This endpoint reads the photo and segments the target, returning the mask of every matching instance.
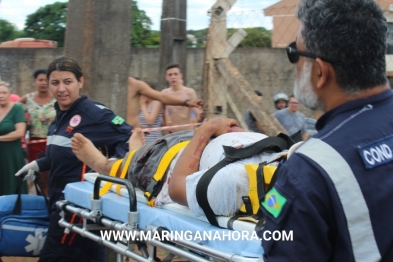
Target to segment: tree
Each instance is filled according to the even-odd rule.
[[[131,46],[136,47],[145,47],[152,44],[153,43],[157,41],[150,39],[152,37],[151,32],[151,28],[150,28],[152,24],[151,19],[146,15],[145,11],[139,9],[136,1],[132,1],[132,12],[131,41]]]
[[[57,1],[56,3],[47,5],[38,9],[35,13],[28,15],[25,25],[24,31],[26,37],[32,37],[38,39],[44,39],[57,41],[59,47],[63,47],[64,42],[66,26],[67,2],[62,3]],[[151,34],[151,27],[152,23],[150,18],[146,15],[145,11],[139,9],[136,1],[132,1],[132,16],[131,39],[131,45],[135,47],[158,46],[159,44],[159,36],[157,39],[157,34]]]
[[[10,40],[14,40],[14,39],[22,36],[22,34],[20,31],[19,32],[15,26],[6,20],[0,19],[0,42],[8,41]]]
[[[194,30],[190,29],[192,30],[187,30],[187,34],[190,34],[195,36],[197,40],[197,44],[196,47],[200,48],[204,48],[205,46],[206,37],[207,29]]]
[[[38,39],[43,39],[57,41],[59,47],[63,47],[64,43],[66,24],[67,2],[56,2],[56,3],[47,5],[38,9],[35,13],[28,15],[26,21],[24,31],[26,37],[30,37]]]
[[[142,45],[146,47],[154,48],[158,48],[160,44],[160,32],[158,31],[151,30],[149,34],[149,37],[144,40],[143,39]]]
[[[271,34],[272,36],[271,30],[268,30],[262,27],[255,27],[253,28],[244,28],[245,32],[246,31],[247,35],[239,45],[239,47],[271,47]],[[237,31],[237,29],[236,29],[230,28],[232,29],[228,29],[228,34],[230,37],[233,33]]]

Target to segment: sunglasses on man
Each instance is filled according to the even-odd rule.
[[[302,56],[308,57],[316,60],[317,56],[311,53],[302,51],[299,51],[296,46],[296,42],[294,41],[295,42],[291,42],[286,48],[287,55],[290,62],[293,64],[297,63],[299,61],[299,57]],[[336,63],[336,64],[340,62],[335,62],[319,57],[322,60],[326,62],[328,62],[332,64]]]

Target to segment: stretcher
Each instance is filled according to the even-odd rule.
[[[85,181],[68,184],[64,190],[65,200],[57,202],[57,206],[63,210],[59,224],[68,231],[72,231],[91,239],[115,251],[118,261],[124,261],[124,256],[137,261],[157,261],[156,254],[157,248],[168,251],[169,255],[162,261],[171,261],[176,255],[191,261],[239,261],[261,261],[263,250],[261,246],[261,240],[256,236],[254,223],[243,221],[234,221],[233,226],[234,230],[226,229],[228,217],[217,217],[219,224],[222,228],[216,227],[208,223],[206,217],[194,217],[187,207],[172,203],[159,207],[151,207],[147,205],[143,192],[133,187],[131,183],[127,180],[87,172],[84,177]],[[83,224],[72,223],[65,220],[64,212],[69,212],[83,218]],[[100,197],[99,193],[100,187],[109,182],[114,183],[110,192]],[[107,235],[112,234],[112,239],[105,239],[101,236],[105,231]],[[92,232],[97,229],[101,230],[99,235]],[[118,233],[115,238],[115,232],[123,232],[122,238]]]

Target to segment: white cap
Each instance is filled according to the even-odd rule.
[[[280,100],[282,100],[289,101],[289,100],[288,96],[284,93],[277,93],[274,97],[274,102],[276,102]]]

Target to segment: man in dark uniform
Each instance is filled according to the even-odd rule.
[[[300,28],[295,42],[290,44],[287,49],[289,60],[296,65],[295,95],[302,104],[311,109],[324,110],[324,114],[318,121],[316,126],[318,134],[301,145],[286,163],[279,168],[274,186],[266,195],[262,208],[267,216],[266,225],[260,233],[264,250],[264,261],[393,261],[393,134],[393,92],[390,88],[386,76],[385,56],[387,23],[379,6],[372,0],[300,0],[297,16],[300,21]],[[276,230],[289,234],[292,230],[293,241],[267,239]]]

